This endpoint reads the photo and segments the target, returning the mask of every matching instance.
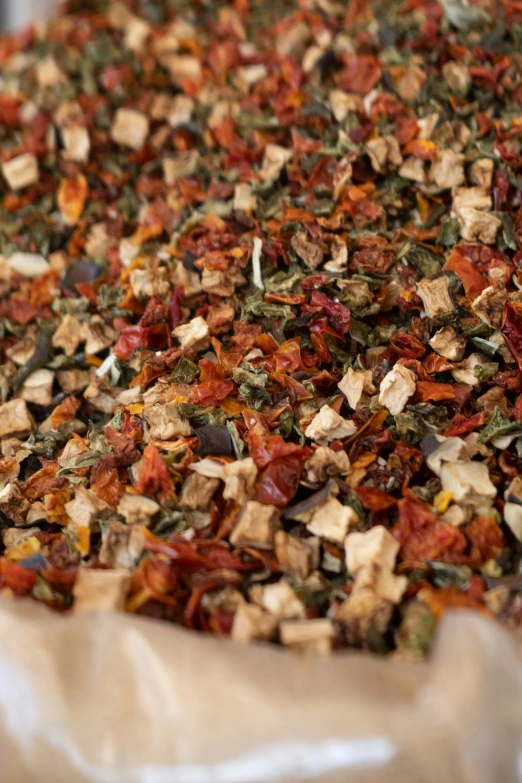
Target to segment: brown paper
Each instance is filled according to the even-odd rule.
[[[304,782],[345,783],[507,783],[522,779],[522,671],[515,646],[505,630],[477,615],[456,611],[443,620],[435,650],[429,664],[405,664],[354,653],[340,653],[324,659],[304,659],[269,645],[244,645],[195,633],[167,624],[124,614],[91,614],[60,616],[30,602],[0,600],[0,779],[9,783],[95,781],[99,783],[291,783]]]

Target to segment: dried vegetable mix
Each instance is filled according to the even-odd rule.
[[[343,4],[334,0],[201,2],[70,2],[48,27],[0,39],[0,439],[0,517],[2,529],[0,588],[5,596],[30,596],[57,610],[124,609],[241,640],[272,640],[293,649],[322,652],[346,646],[413,658],[428,652],[440,616],[450,607],[466,607],[517,628],[522,618],[522,9],[520,1],[460,3],[456,0]]]

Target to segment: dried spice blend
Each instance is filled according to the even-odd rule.
[[[293,649],[323,652],[347,645],[414,659],[429,650],[438,619],[448,607],[466,607],[518,627],[522,608],[522,5],[519,1],[460,3],[456,0],[379,3],[314,0],[276,4],[247,0],[230,2],[69,2],[47,29],[31,29],[0,40],[0,341],[0,511],[2,527],[0,582],[3,595],[30,596],[58,610],[124,609],[241,640],[273,640]]]

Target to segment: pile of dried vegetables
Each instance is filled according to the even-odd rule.
[[[428,651],[439,616],[449,607],[468,607],[517,627],[522,613],[522,2],[423,0],[383,3],[302,0],[296,3],[134,0],[106,2],[71,0],[51,26],[0,39],[0,149],[2,176],[0,211],[0,438],[1,587],[3,595],[30,596],[58,610],[123,609],[242,640],[269,639],[295,649],[324,652],[344,645],[414,657]]]

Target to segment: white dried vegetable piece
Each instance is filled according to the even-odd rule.
[[[332,621],[327,618],[317,618],[308,620],[286,620],[280,623],[279,627],[281,642],[285,646],[300,652],[308,652],[321,655],[328,655],[331,651],[333,642],[335,638],[335,630]]]
[[[351,408],[355,410],[361,399],[363,393],[371,394],[376,392],[377,390],[373,384],[373,374],[371,370],[362,371],[349,368],[347,372],[338,384],[338,388],[346,397]]]
[[[36,278],[41,276],[51,270],[50,264],[42,255],[37,253],[15,252],[8,258],[7,262],[10,269],[28,278]]]
[[[452,463],[448,462],[442,465],[440,472],[441,483],[444,491],[451,492],[452,498],[457,502],[464,500],[472,501],[475,496],[490,498],[494,498],[498,492],[489,477],[488,466],[484,462],[468,461],[469,462]]]
[[[426,314],[431,319],[436,319],[447,314],[455,311],[455,307],[451,299],[449,291],[449,279],[445,275],[431,280],[424,279],[417,283],[416,291],[422,300]]]
[[[450,60],[443,65],[441,70],[443,78],[450,89],[455,92],[464,93],[467,91],[471,83],[471,78],[468,67],[464,62],[461,62]]]
[[[493,286],[488,286],[473,300],[472,305],[473,312],[493,329],[497,329],[501,326],[504,307],[507,298],[505,290],[497,289]]]
[[[16,480],[7,484],[0,492],[0,510],[7,518],[12,520],[17,525],[21,525],[25,523],[26,515],[30,506],[30,502],[24,497]]]
[[[28,402],[42,406],[47,406],[51,404],[53,398],[52,391],[55,376],[54,372],[48,369],[42,368],[35,371],[29,375],[23,384],[20,392],[22,399]]]
[[[23,436],[35,431],[35,423],[27,407],[26,401],[22,399],[14,399],[0,405],[0,439],[9,436]]]
[[[387,408],[392,415],[396,416],[402,412],[410,397],[415,393],[417,380],[415,375],[412,371],[400,364],[396,364],[388,374],[383,379],[380,386],[379,397],[379,402],[383,407]]]
[[[259,472],[253,458],[249,457],[242,460],[237,460],[223,465],[223,479],[225,482],[225,486],[223,490],[223,498],[226,500],[233,500],[240,505],[244,505],[252,497],[255,492],[255,483]]]
[[[269,550],[273,548],[274,534],[279,525],[280,512],[277,507],[270,505],[265,505],[253,500],[247,502],[229,538],[230,542],[233,546],[251,546],[260,549]]]
[[[66,314],[52,337],[52,344],[54,348],[61,348],[67,356],[73,356],[76,352],[79,345],[84,339],[83,334],[84,334],[82,324],[73,315]]]
[[[169,440],[181,437],[189,436],[191,432],[191,426],[189,421],[184,417],[179,414],[177,403],[172,402],[167,404],[145,405],[143,409],[143,415],[150,428],[150,437],[154,440]]]
[[[261,264],[262,240],[258,237],[254,237],[253,242],[252,264],[253,272],[253,281],[255,286],[260,290],[264,290],[264,284],[262,279]]]
[[[327,445],[330,441],[338,440],[352,436],[358,430],[353,422],[345,419],[341,416],[332,408],[325,403],[304,432],[305,436],[313,440],[321,445]]]
[[[125,108],[121,108],[116,111],[114,120],[111,129],[111,137],[114,142],[123,146],[126,146],[138,151],[142,149],[148,136],[150,126],[148,117],[140,111]]]
[[[425,457],[427,466],[439,477],[443,463],[468,462],[470,456],[467,449],[466,443],[460,437],[451,437],[447,438],[436,434],[432,436],[428,436],[429,439],[433,438],[433,444],[434,448]],[[424,452],[425,446],[424,446],[426,439],[422,442],[422,447]]]
[[[281,581],[261,587],[260,585],[261,594],[259,603],[268,612],[279,620],[288,619],[297,619],[305,616],[305,607],[302,601],[298,597],[295,591],[286,581],[282,580]]]
[[[450,149],[445,150],[440,150],[436,160],[432,163],[429,174],[431,180],[441,189],[452,189],[464,183],[465,179],[463,163],[465,157],[461,154],[457,154]]]
[[[93,491],[80,485],[77,485],[74,498],[65,504],[64,508],[69,519],[69,527],[73,529],[81,526],[96,529],[99,519],[107,517],[111,510],[109,505],[98,497]]]
[[[219,485],[219,480],[215,478],[209,478],[194,472],[185,479],[182,488],[179,502],[181,508],[194,511],[198,510],[203,511],[208,510],[213,496]]]
[[[97,569],[81,566],[78,570],[73,592],[74,600],[73,610],[76,612],[81,611],[116,611],[124,609],[125,600],[131,583],[131,575],[127,569]]]
[[[346,117],[348,113],[358,111],[361,105],[361,100],[360,96],[350,93],[346,93],[338,89],[335,89],[330,91],[328,98],[331,110],[337,122],[342,122]]]
[[[209,341],[210,333],[207,322],[201,316],[197,316],[187,323],[179,326],[173,330],[173,334],[180,343],[182,349],[191,348],[195,351],[201,351],[207,349],[210,343]]]
[[[350,461],[348,456],[344,450],[334,451],[326,446],[319,446],[308,459],[304,467],[307,472],[307,477],[309,481],[316,483],[325,481],[331,476],[348,474],[350,470]]]
[[[312,550],[308,542],[310,539],[302,540],[288,534],[284,530],[279,530],[275,532],[274,541],[274,545],[275,553],[282,571],[285,573],[297,574],[301,579],[305,579],[311,571]]]
[[[491,188],[494,169],[494,161],[489,158],[482,158],[475,161],[469,168],[469,179],[472,184],[485,189]]]
[[[104,533],[102,544],[99,555],[99,562],[112,568],[117,568],[132,569],[143,551],[145,541],[145,537],[141,529],[136,526],[131,526],[118,522],[111,522],[108,526]]]
[[[246,642],[254,640],[269,640],[273,635],[277,626],[277,618],[255,604],[245,603],[240,603],[236,610],[231,631],[231,638],[236,641]]]
[[[343,505],[336,497],[330,496],[326,501],[302,512],[295,514],[292,518],[305,524],[308,531],[319,537],[339,544],[343,544],[350,529],[358,527],[360,523],[359,517],[352,507]]]
[[[258,172],[259,177],[265,181],[277,179],[285,165],[289,162],[293,154],[292,150],[275,144],[266,144],[262,166]]]
[[[468,241],[479,241],[485,244],[491,245],[495,243],[496,235],[502,224],[499,218],[492,214],[487,212],[483,212],[473,208],[463,208],[458,211],[457,216],[460,227],[460,231],[462,238]]]
[[[430,339],[429,344],[437,353],[450,361],[461,361],[464,355],[466,344],[466,339],[459,335],[453,327],[449,326],[445,326],[436,332],[434,336]]]
[[[39,176],[38,162],[36,156],[31,153],[24,153],[8,161],[2,163],[2,172],[9,186],[13,190],[22,189],[38,182]]]
[[[111,347],[116,340],[117,334],[113,328],[103,320],[101,316],[95,315],[82,326],[82,338],[86,341],[85,350],[86,354],[94,355]]]
[[[117,508],[117,513],[125,518],[125,521],[130,525],[138,524],[146,526],[150,525],[152,518],[157,514],[160,509],[159,504],[154,500],[147,497],[131,493],[124,493],[120,499]]]
[[[353,532],[348,535],[345,542],[346,563],[349,573],[355,576],[363,568],[370,565],[375,565],[388,570],[393,571],[400,546],[398,542],[390,532],[383,525],[378,525],[365,532]]]
[[[249,213],[255,209],[257,201],[257,197],[252,194],[252,187],[249,183],[241,182],[235,186],[234,195],[234,210],[242,211]]]
[[[366,143],[365,149],[369,157],[373,169],[378,173],[382,173],[389,169],[395,169],[402,165],[403,160],[397,139],[392,135],[385,136],[372,139]]]
[[[424,161],[420,158],[409,156],[404,161],[398,172],[401,177],[423,184],[427,183],[427,175],[425,170]]]

